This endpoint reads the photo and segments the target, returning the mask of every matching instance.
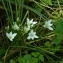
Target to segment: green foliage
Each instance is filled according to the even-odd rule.
[[[0,55],[1,57],[4,53],[5,55],[5,50],[2,48],[0,48]]]
[[[27,61],[31,59],[31,55],[28,54],[24,56],[24,59]]]
[[[26,58],[23,57],[23,58],[20,58],[18,60],[19,63],[38,63],[38,60],[39,60],[38,58],[32,57],[30,59],[29,57],[26,57],[26,55],[25,55]],[[27,58],[28,58],[28,59]]]
[[[38,57],[39,53],[40,52],[32,52],[31,55],[35,57]]]
[[[53,42],[58,45],[61,41],[63,32],[63,28],[62,30],[63,26],[63,19],[58,19],[60,20],[56,20],[55,25],[55,29],[54,34],[55,32],[56,36]]]
[[[52,0],[43,0],[45,4],[50,5],[52,5]]]
[[[38,63],[38,58],[32,58],[31,61],[31,63]]]
[[[61,63],[63,63],[63,61],[58,62]]]
[[[31,55],[29,54],[25,55],[23,56],[25,57],[22,57],[18,58],[18,62],[21,63],[30,63],[31,59]]]
[[[42,9],[43,8],[40,8],[37,4],[33,4],[32,7],[33,7],[38,11],[41,13]]]
[[[44,18],[47,18],[45,16],[38,11],[27,5],[23,4],[22,5],[25,9],[30,9],[28,10],[32,11],[39,16],[45,20]],[[14,4],[14,3],[20,6],[22,6],[20,5],[22,4],[14,1],[7,1],[9,2]]]
[[[19,59],[18,57],[18,62],[21,63],[25,63],[25,59],[20,57]]]
[[[0,63],[2,63],[1,60]]]
[[[63,28],[63,19],[58,19],[60,20],[56,20],[55,25],[56,27],[54,32],[59,35],[62,35],[63,31],[62,26]]]
[[[43,62],[44,62],[44,55],[40,54],[39,56],[39,60]]]
[[[51,51],[52,53],[53,51],[53,54],[60,49],[60,46],[59,45],[55,45],[55,47],[53,41],[52,43],[46,42],[44,45],[45,50],[47,47],[47,50]]]
[[[60,4],[62,3],[58,0],[57,1],[55,0],[56,1],[52,0],[39,0],[41,1],[35,0],[8,0],[4,1],[6,0],[1,0],[0,2],[1,2],[3,6],[3,11],[4,9],[6,13],[2,15],[5,15],[5,18],[3,21],[5,21],[6,18],[6,22],[8,23],[4,24],[6,25],[1,28],[3,28],[3,32],[2,32],[4,37],[1,40],[0,38],[0,42],[5,43],[0,45],[2,45],[2,47],[0,47],[0,55],[1,59],[3,56],[4,63],[8,62],[9,60],[9,63],[18,63],[16,62],[21,63],[45,63],[47,60],[47,63],[49,62],[52,63],[57,59],[61,60],[60,59],[62,58],[56,56],[55,53],[58,51],[60,51],[60,44],[62,39],[63,31],[63,19],[61,19],[62,15],[62,11],[60,14],[59,11],[62,10],[63,12],[62,7]],[[30,26],[30,29],[27,33],[25,33],[26,29],[24,32],[24,28],[25,26],[28,27],[27,25],[26,18],[29,17],[31,21],[30,23],[33,24],[31,23],[35,24],[35,22],[32,22],[33,19],[38,23],[33,27]],[[11,42],[11,41],[6,38],[9,38],[5,36],[6,32],[10,32],[11,30],[13,33],[17,33],[17,35],[15,39],[13,39],[15,40]],[[33,29],[35,31],[34,33],[36,34],[36,31],[39,38],[33,40],[29,40],[28,41],[27,36],[31,34],[29,32]],[[47,25],[47,26],[45,29],[43,25],[45,21],[49,21],[47,20],[52,19],[52,23],[54,23],[53,25],[51,24],[48,25],[47,23],[45,26]],[[20,28],[21,29],[17,30],[12,29],[12,26],[15,21],[17,23],[16,27],[17,29],[17,25],[20,27]],[[4,29],[7,24],[9,27],[9,29],[8,30],[4,30]],[[54,29],[52,30],[48,29],[48,26],[50,29],[49,25],[50,26]],[[33,35],[32,33],[31,36],[33,36]],[[9,37],[12,38],[12,36]],[[1,60],[0,63],[2,63]],[[61,63],[63,61],[59,62]],[[57,5],[58,2],[58,7]],[[19,18],[18,20],[16,19]],[[26,50],[27,52],[24,51]],[[2,20],[1,18],[0,20]]]
[[[24,57],[22,57],[18,58],[18,62],[21,63],[30,63],[31,59],[31,55],[27,54],[28,55],[24,55]]]
[[[12,59],[8,62],[10,63],[14,63],[16,62]]]
[[[37,63],[41,61],[41,62],[44,62],[44,55],[40,54],[39,52],[32,52],[31,54],[26,54],[26,55],[24,55],[23,57],[19,57],[18,60],[17,60],[19,63]],[[39,55],[36,55],[37,53],[39,53]],[[36,54],[35,54],[36,53]]]

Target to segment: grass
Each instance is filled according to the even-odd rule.
[[[0,29],[0,59],[1,57],[0,63],[62,63],[63,61],[63,45],[62,47],[63,43],[62,42],[63,32],[62,27],[63,29],[63,13],[62,4],[62,0],[61,1],[59,0],[38,0],[40,1],[36,0],[8,0],[4,1],[6,0],[1,0],[0,3],[1,3],[0,8],[0,9],[3,13],[4,14],[0,13],[0,26],[1,24]],[[45,25],[45,24],[47,20],[47,23],[51,18],[52,20],[52,22],[47,25],[52,24],[54,25],[50,26],[50,27],[54,29],[52,30]],[[31,39],[27,39],[27,37],[31,38],[28,36],[31,36],[32,37]],[[9,34],[12,30],[12,34],[10,36]],[[29,20],[29,22],[27,22],[27,17]],[[33,30],[33,32],[31,35],[31,30]],[[33,22],[30,25],[30,23],[32,20]],[[32,35],[33,37],[34,35],[34,41],[32,38],[33,38]],[[5,34],[8,33],[8,36]],[[28,26],[30,26],[30,30],[29,28]],[[35,37],[38,36],[38,38]],[[46,26],[45,28],[44,25]],[[17,35],[14,34],[16,33]],[[36,24],[33,24],[34,23]],[[28,28],[25,28],[26,27]],[[35,33],[37,34],[34,34]],[[15,35],[12,35],[13,34]]]

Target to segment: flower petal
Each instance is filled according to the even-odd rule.
[[[14,33],[13,36],[15,37],[17,34],[18,33]]]
[[[47,28],[50,30],[53,30],[53,28],[51,27]]]

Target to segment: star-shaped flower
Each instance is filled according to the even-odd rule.
[[[27,26],[25,26],[24,29],[25,33],[26,33],[30,30],[30,26],[25,27]]]
[[[35,38],[39,38],[36,34],[36,32],[32,31],[34,30],[31,30],[28,37],[27,38],[28,40],[32,39],[33,40]]]
[[[54,29],[50,26],[54,25],[52,24],[51,23],[52,20],[48,20],[48,22],[47,20],[43,26],[45,26],[43,27],[50,29],[48,30],[52,30]]]
[[[7,30],[9,30],[9,26],[8,26],[4,28]]]
[[[12,30],[10,33],[6,33],[6,35],[10,41],[14,41],[13,40],[17,34],[17,33],[12,34]]]
[[[19,27],[16,23],[15,21],[12,26],[13,29],[15,30],[19,30]]]
[[[29,18],[27,18],[27,26],[33,27],[37,22],[35,21],[34,23],[32,18],[30,21]]]

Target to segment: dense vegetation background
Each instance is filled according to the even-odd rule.
[[[63,63],[63,0],[0,0],[0,63]],[[30,27],[30,28],[31,29],[27,28],[29,23],[31,23]],[[52,26],[53,30],[49,29],[48,27]],[[51,23],[48,23],[48,24],[45,22],[49,22],[51,19]],[[12,34],[13,33],[15,34],[15,36]],[[11,36],[7,36],[7,34],[9,35]],[[31,27],[32,24],[33,27]],[[34,39],[33,37],[34,34]],[[11,31],[12,33],[10,33]],[[31,34],[32,32],[32,36]],[[11,39],[12,37],[12,41]],[[18,29],[20,30],[17,30]],[[34,31],[31,31],[32,30]],[[30,36],[32,37],[29,37]],[[29,39],[30,38],[32,39]]]

